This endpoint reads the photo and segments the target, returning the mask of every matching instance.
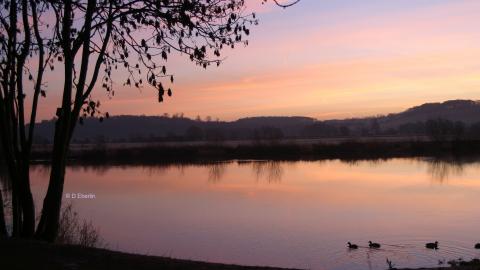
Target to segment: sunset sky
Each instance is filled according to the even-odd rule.
[[[271,4],[259,5],[260,0],[247,0],[248,7],[257,11],[261,24],[252,28],[249,47],[238,46],[235,50],[225,51],[226,60],[219,68],[213,67],[206,70],[194,65],[185,57],[175,57],[167,62],[167,69],[175,74],[174,95],[163,103],[158,104],[155,91],[146,87],[140,90],[133,88],[124,88],[119,80],[114,99],[108,99],[100,87],[94,96],[103,101],[103,110],[113,115],[128,114],[162,115],[183,112],[187,117],[210,116],[224,120],[232,120],[249,116],[281,116],[300,115],[324,119],[374,115],[401,111],[409,107],[427,102],[436,102],[451,99],[480,99],[480,0],[303,0],[297,5],[287,9],[278,8]],[[52,118],[61,83],[49,78],[49,98],[45,99],[40,107],[40,120]]]

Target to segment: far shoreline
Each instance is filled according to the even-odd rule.
[[[146,164],[185,164],[210,163],[237,160],[303,161],[331,160],[336,159],[344,161],[379,160],[397,158],[430,158],[438,160],[457,161],[471,161],[480,160],[480,140],[466,140],[436,141],[414,138],[400,140],[392,139],[363,140],[345,139],[334,141],[313,140],[309,141],[282,140],[274,141],[250,141],[238,143],[226,142],[181,143],[173,144],[158,143],[128,144],[119,145],[106,143],[91,145],[72,145],[68,155],[68,164],[75,165],[123,165]],[[34,164],[48,164],[50,159],[50,152],[48,146],[40,147],[36,146],[32,154],[32,159]]]

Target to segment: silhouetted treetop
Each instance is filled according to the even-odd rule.
[[[112,72],[120,68],[125,69],[128,73],[123,85],[140,87],[147,83],[157,89],[159,102],[162,102],[165,94],[172,96],[172,90],[164,86],[165,80],[173,82],[175,77],[167,70],[166,64],[171,53],[175,51],[187,56],[194,63],[205,68],[212,64],[218,65],[222,62],[221,51],[225,48],[234,48],[237,43],[247,45],[249,41],[244,38],[250,34],[249,27],[257,23],[254,14],[244,14],[245,4],[243,0],[165,1],[122,1],[100,1],[96,6],[92,20],[91,32],[93,37],[91,41],[91,51],[101,56],[100,61],[104,66],[104,75],[101,86],[113,95]],[[85,26],[74,33],[74,50],[79,48],[86,31]],[[83,3],[79,1],[73,14],[87,11],[88,3]],[[96,107],[92,106],[91,111],[95,111]],[[106,42],[110,36],[112,42]],[[55,4],[62,6],[62,2]]]

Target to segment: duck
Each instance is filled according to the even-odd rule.
[[[354,244],[351,244],[351,242],[346,243],[348,244],[348,248],[351,249],[358,249],[358,245]]]
[[[427,243],[425,246],[426,248],[431,249],[438,249],[438,241],[433,242],[435,243]]]
[[[374,243],[371,241],[369,241],[369,247],[372,248],[379,248],[382,246],[378,243]]]
[[[480,243],[478,243],[475,245],[475,249],[480,249]]]

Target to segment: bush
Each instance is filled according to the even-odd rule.
[[[61,216],[59,223],[59,231],[56,242],[61,244],[65,244],[78,245],[86,247],[103,247],[105,246],[104,242],[101,238],[97,229],[93,225],[91,221],[84,220],[80,220],[77,212],[74,211],[72,203],[69,203],[62,208]]]

